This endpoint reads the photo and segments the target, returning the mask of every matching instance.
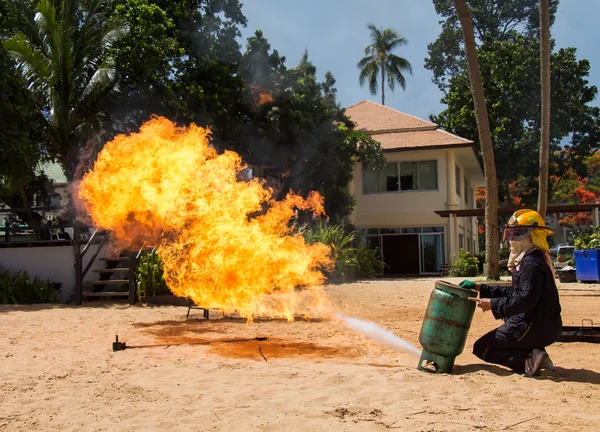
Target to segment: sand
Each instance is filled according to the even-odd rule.
[[[600,429],[600,345],[582,343],[555,343],[548,350],[558,370],[535,379],[524,378],[501,367],[484,364],[470,353],[475,339],[500,323],[490,314],[477,310],[463,354],[459,356],[452,375],[439,375],[416,370],[418,358],[366,340],[338,323],[326,320],[310,322],[261,321],[249,324],[237,319],[205,320],[196,309],[186,321],[187,307],[154,307],[105,303],[89,306],[40,305],[34,306],[0,306],[0,431],[62,430],[127,431],[149,430],[232,431],[374,431],[396,430],[417,431],[557,431],[596,431]],[[347,315],[375,321],[417,346],[421,322],[435,278],[403,280],[381,280],[327,287],[327,292],[334,303]],[[582,319],[591,319],[600,325],[600,284],[560,284],[564,325],[579,325]],[[131,348],[117,352],[111,351],[115,334]],[[268,340],[213,342],[219,340],[252,339],[258,336]]]

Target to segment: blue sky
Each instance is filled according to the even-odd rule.
[[[372,23],[379,27],[391,27],[408,39],[408,45],[398,49],[396,53],[408,59],[413,66],[413,75],[408,75],[406,92],[397,87],[393,93],[386,88],[386,105],[411,114],[427,119],[430,114],[440,112],[445,107],[440,103],[441,93],[431,81],[432,73],[423,67],[428,44],[436,39],[440,31],[439,19],[431,0],[245,0],[242,11],[248,20],[248,27],[242,30],[244,48],[246,39],[258,29],[262,30],[272,47],[285,57],[288,67],[296,65],[306,49],[321,79],[327,70],[335,76],[339,102],[345,107],[367,99],[381,102],[380,93],[372,97],[367,86],[361,88],[358,82],[358,71],[356,64],[364,54],[364,49],[370,42],[367,24]],[[591,64],[590,82],[596,86],[600,85],[600,60],[598,20],[600,13],[600,0],[561,0],[551,35],[556,41],[556,48],[572,46],[578,48],[578,58],[587,58]]]

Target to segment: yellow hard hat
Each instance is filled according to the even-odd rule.
[[[519,209],[512,215],[504,229],[503,241],[518,240],[524,238],[534,230],[539,234],[546,236],[555,234],[553,230],[545,226],[544,218],[536,211],[529,209]]]

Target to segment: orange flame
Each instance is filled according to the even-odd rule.
[[[329,306],[321,287],[324,277],[319,268],[331,266],[330,248],[320,243],[308,245],[302,236],[291,232],[288,226],[296,208],[323,214],[323,198],[314,191],[306,200],[292,192],[282,201],[276,202],[260,180],[238,181],[238,173],[245,168],[239,155],[229,150],[220,155],[209,143],[210,132],[193,124],[188,128],[178,127],[165,118],[157,117],[144,124],[138,134],[120,135],[104,146],[92,170],[85,175],[79,187],[78,194],[96,226],[112,231],[122,246],[138,248],[142,243],[158,245],[157,251],[163,262],[167,285],[175,295],[191,298],[198,306],[205,308],[221,308],[226,313],[236,312],[249,320],[257,316],[283,317],[292,320],[294,315],[321,316]],[[265,213],[252,219],[247,215],[261,210],[264,204],[270,205]]]
[[[252,89],[252,93],[254,97],[255,102],[254,103],[254,110],[256,111],[260,107],[265,104],[269,103],[269,104],[274,102],[274,99],[268,90],[264,89],[261,85],[256,84]]]

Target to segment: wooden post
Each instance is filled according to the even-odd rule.
[[[131,305],[135,304],[136,286],[135,276],[135,272],[137,265],[137,259],[135,251],[130,251],[129,254],[129,298],[128,296],[129,304]]]
[[[75,259],[75,278],[76,282],[75,289],[75,302],[78,306],[82,304],[83,292],[83,277],[82,273],[83,269],[82,260],[83,258],[81,253],[80,244],[80,237],[81,227],[76,223],[74,224],[73,247],[73,251]]]

